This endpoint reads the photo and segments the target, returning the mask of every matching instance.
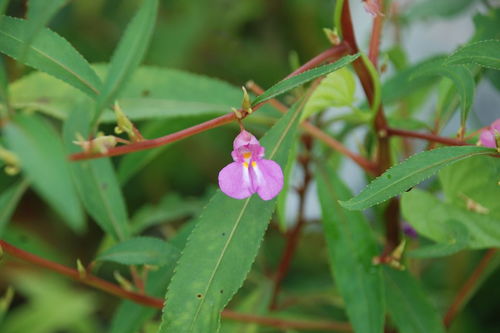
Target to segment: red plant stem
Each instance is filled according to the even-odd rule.
[[[498,249],[489,249],[479,263],[469,278],[462,287],[456,296],[444,318],[444,323],[445,327],[449,328],[452,322],[458,313],[475,290],[479,282],[482,275],[494,257]]]
[[[77,281],[121,298],[130,300],[142,305],[159,309],[163,309],[164,300],[159,298],[154,297],[126,290],[112,283],[92,275],[89,273],[83,275],[75,269],[50,261],[20,249],[10,244],[3,240],[0,240],[0,253],[4,252],[14,257],[65,276]],[[239,321],[259,324],[265,326],[290,329],[315,330],[334,330],[346,332],[352,332],[352,327],[347,323],[330,321],[316,322],[288,320],[284,320],[276,318],[265,317],[239,313],[229,310],[223,310],[222,317],[229,319]]]
[[[229,123],[237,119],[235,112],[227,114],[196,125],[185,129],[156,139],[146,140],[127,145],[111,148],[105,154],[83,152],[70,155],[70,160],[74,161],[105,157],[115,156],[153,148],[162,146],[194,135]],[[296,70],[288,75],[286,78],[297,75],[318,65],[326,61],[334,61],[347,53],[348,49],[345,43],[340,44],[328,49],[313,58]],[[257,110],[269,101],[266,101],[253,107],[254,112]],[[239,110],[243,115],[244,118],[249,114]]]
[[[388,126],[383,107],[381,103],[374,118],[374,125],[377,137],[377,153],[376,158],[378,176],[391,166],[390,146],[389,145]],[[390,202],[388,208],[389,211],[385,213],[386,221],[386,244],[385,253],[389,253],[400,243],[400,239],[399,204]],[[367,67],[362,58],[358,58],[353,62],[353,66],[357,74],[363,88],[369,104],[373,106],[374,100],[374,81]],[[352,23],[349,4],[349,0],[344,0],[342,9],[341,22],[342,34],[345,41],[350,47],[351,52],[356,53],[359,51],[357,44]],[[374,34],[380,34],[380,32],[372,31],[372,39]],[[397,197],[390,200],[397,201]],[[380,36],[375,36],[375,38],[380,38]],[[378,42],[376,46],[378,49]]]
[[[36,265],[53,271],[70,278],[119,297],[131,300],[140,304],[153,307],[162,308],[163,304],[163,300],[126,290],[112,283],[94,276],[89,273],[81,275],[81,273],[76,270],[54,262],[45,259],[20,249],[0,239],[0,246],[4,251],[12,256],[29,262]]]
[[[321,141],[335,150],[346,156],[352,160],[367,172],[373,175],[377,175],[377,167],[372,162],[357,154],[351,151],[340,142],[336,140],[316,126],[307,121],[301,122],[301,127],[308,133],[312,136]],[[260,86],[253,82],[251,82],[246,85],[250,90],[258,95],[262,94],[264,91]],[[270,103],[277,109],[282,112],[286,112],[288,108],[277,100],[271,98]]]
[[[452,138],[442,137],[434,134],[417,132],[399,129],[391,128],[387,128],[387,132],[389,136],[396,136],[405,137],[416,138],[451,146],[456,146],[469,145],[464,141]]]
[[[269,309],[273,311],[277,309],[279,293],[281,289],[281,284],[288,272],[299,241],[301,232],[305,224],[305,202],[307,190],[312,179],[312,175],[310,169],[310,152],[312,149],[312,137],[308,135],[304,135],[302,139],[305,149],[305,155],[299,158],[298,160],[302,167],[304,175],[302,186],[296,190],[299,196],[299,204],[296,225],[286,235],[286,244],[278,267],[274,277],[272,294]]]
[[[383,25],[383,0],[377,0],[379,8],[379,13],[376,13],[373,21],[372,32],[369,48],[369,53],[368,57],[373,64],[376,69],[377,67],[379,53],[381,32]]]

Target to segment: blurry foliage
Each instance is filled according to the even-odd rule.
[[[10,176],[0,171],[0,238],[26,251],[75,268],[77,257],[86,265],[103,256],[94,266],[94,274],[111,281],[118,275],[132,281],[133,275],[124,264],[149,263],[139,269],[147,278],[147,293],[162,298],[186,243],[204,207],[222,221],[235,209],[229,203],[218,211],[209,204],[218,171],[230,161],[231,142],[238,128],[236,123],[158,149],[66,167],[66,153],[80,150],[71,144],[75,130],[85,135],[90,131],[88,118],[94,106],[81,91],[2,55],[0,66],[0,104],[9,103],[26,112],[1,129],[0,145],[20,151],[22,174]],[[500,242],[498,186],[490,181],[500,174],[499,161],[488,156],[474,157],[443,169],[438,177],[403,195],[403,216],[425,236],[408,242],[409,252],[435,258],[405,260],[407,273],[362,266],[381,250],[383,203],[368,214],[345,212],[338,205],[327,206],[335,195],[326,188],[331,181],[347,200],[349,191],[334,174],[344,165],[340,156],[316,143],[312,151],[322,159],[330,174],[319,190],[325,213],[324,230],[319,220],[308,221],[289,272],[281,287],[279,317],[289,319],[349,321],[358,318],[355,326],[361,332],[378,331],[386,309],[401,332],[424,332],[429,326],[441,333],[440,318],[482,255],[484,250],[466,251],[467,247],[483,248]],[[240,86],[250,79],[267,88],[287,75],[298,63],[303,63],[329,46],[321,28],[332,27],[335,0],[161,0],[152,38],[141,66],[124,84],[120,103],[145,137],[152,138],[174,132],[225,113],[241,102]],[[8,312],[0,312],[1,333],[99,333],[157,332],[161,317],[157,311],[86,288],[31,265],[8,259],[0,264],[0,291],[11,285],[16,292]],[[477,67],[444,68],[454,81],[441,77],[447,55],[437,55],[412,65],[403,44],[390,40],[391,47],[385,50],[390,75],[383,76],[381,95],[391,127],[414,130],[444,127],[457,111],[465,98],[473,98],[474,84],[485,77],[500,91],[500,72]],[[97,85],[106,81],[108,63],[128,24],[143,0],[72,0],[51,19],[41,14],[30,29],[44,35],[43,23],[62,36],[92,64],[99,77],[84,71]],[[326,77],[306,107],[308,116],[341,141],[352,140],[364,155],[375,151],[373,132],[367,131],[358,142],[350,133],[373,120],[366,102],[358,99],[351,69],[343,69]],[[268,305],[272,296],[271,272],[279,265],[285,240],[282,233],[292,221],[281,211],[279,228],[276,219],[272,220],[247,279],[227,308],[256,315],[269,315]],[[402,23],[401,30],[418,21],[437,21],[473,11],[474,34],[470,42],[500,38],[500,10],[486,5],[495,1],[456,0],[412,1],[393,22]],[[452,333],[493,332],[499,328],[499,272],[488,272],[484,283],[450,329]],[[240,260],[233,260],[231,268],[223,277],[237,289],[243,262],[250,264],[258,247],[247,234],[240,234],[239,244],[246,244]],[[279,117],[279,113],[267,106],[244,121],[247,128],[260,138]],[[300,332],[223,320],[221,332]],[[250,226],[263,233],[265,228],[260,205],[249,213],[241,209]],[[29,16],[25,0],[11,0],[5,13],[16,18]],[[402,160],[412,151],[396,138],[392,144],[394,160]],[[208,231],[196,228],[193,234],[206,253],[215,242],[208,242]],[[184,268],[197,277],[197,270],[188,264],[197,260],[206,269],[206,260],[192,251]],[[489,208],[489,217],[467,209],[468,198]],[[100,129],[110,134],[114,129],[112,112],[106,111]],[[422,114],[422,105],[435,101],[436,120]],[[362,319],[371,304],[376,304],[375,326]],[[358,299],[365,282],[370,305]],[[300,176],[301,168],[289,161],[290,175]],[[165,238],[169,243],[146,244],[148,237]],[[298,88],[282,100],[288,102],[303,91]],[[473,99],[469,99],[462,112],[464,123]],[[304,148],[297,144],[292,157],[303,156]],[[460,247],[447,247],[449,240],[463,240]],[[343,228],[328,228],[339,219],[346,223]],[[139,237],[117,244],[116,240],[130,235]],[[282,211],[287,198],[286,192],[278,200]],[[73,64],[87,70],[75,54]],[[424,221],[431,208],[439,213]],[[436,229],[420,224],[432,220]],[[289,202],[286,209],[295,213],[296,207]],[[430,68],[432,76],[417,76]],[[466,225],[466,229],[449,225],[457,222]],[[8,82],[11,95],[9,101],[5,90]],[[89,212],[84,222],[82,206]],[[390,196],[405,191],[398,187]],[[455,89],[466,80],[469,86]],[[383,284],[386,290],[369,287]],[[7,2],[0,0],[0,13]],[[363,281],[364,273],[374,279]],[[0,117],[9,111],[1,107]],[[374,221],[367,228],[366,217]],[[227,203],[220,194],[217,202]],[[23,61],[25,53],[15,55]],[[295,191],[291,180],[289,193]],[[330,113],[321,112],[334,106]]]

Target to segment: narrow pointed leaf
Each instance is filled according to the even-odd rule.
[[[316,182],[318,187],[318,193],[321,205],[325,235],[327,243],[331,269],[338,289],[344,300],[348,316],[356,332],[383,332],[385,307],[383,284],[383,279],[380,266],[374,266],[371,259],[378,254],[377,246],[372,234],[367,220],[361,212],[347,210],[339,205],[338,201],[351,196],[350,190],[336,175],[332,169],[321,166],[317,172]]]
[[[387,309],[396,326],[400,332],[411,333],[444,333],[445,331],[442,321],[439,314],[429,301],[424,292],[416,280],[412,277],[408,271],[399,271],[388,267],[384,267],[384,273],[386,289]]]
[[[29,183],[26,179],[22,179],[5,190],[0,193],[0,236],[1,236],[12,215],[13,214],[18,203],[24,193],[28,187]]]
[[[179,254],[179,250],[165,241],[157,238],[149,237],[135,237],[119,243],[106,250],[97,256],[96,260],[101,261],[110,261],[120,263],[126,265],[150,265],[161,266],[176,261]]]
[[[420,69],[413,78],[424,76],[443,76],[448,78],[453,81],[453,82],[461,101],[461,121],[463,127],[473,103],[475,89],[475,80],[470,70],[466,66],[460,65],[447,65],[442,61],[437,61],[426,66]]]
[[[85,227],[84,215],[74,186],[71,177],[68,163],[61,139],[50,125],[37,115],[17,115],[5,128],[5,137],[8,147],[16,153],[20,159],[23,171],[29,178],[38,194],[57,212],[63,217],[65,222],[75,231],[83,231]]]
[[[114,100],[128,81],[136,68],[141,63],[150,42],[157,15],[158,5],[158,0],[144,0],[140,8],[129,24],[114,53],[110,63],[109,68],[99,101],[99,108],[105,107]]]
[[[262,94],[257,97],[252,103],[253,106],[280,95],[290,90],[315,79],[335,71],[349,64],[359,57],[359,53],[354,55],[348,55],[333,63],[317,67],[297,75],[281,81],[268,89]]]
[[[27,33],[26,32],[27,38],[21,56],[20,60],[22,63],[26,55],[32,42],[40,31],[45,27],[50,20],[69,0],[53,0],[49,1],[43,0],[29,0],[28,5],[27,19],[28,25],[26,29]]]
[[[195,228],[190,236],[186,247],[176,268],[176,272],[168,289],[160,333],[194,333],[217,332],[220,325],[220,313],[243,283],[252,265],[276,204],[276,198],[265,202],[256,195],[243,200],[233,199],[218,191],[203,211]],[[298,109],[293,108],[260,140],[266,151],[265,158],[274,160],[283,167],[287,161],[297,127],[300,114]]]
[[[23,59],[25,64],[41,71],[43,71],[81,90],[92,97],[97,97],[101,88],[101,81],[85,59],[63,38],[54,32],[44,27],[31,42]],[[24,50],[30,39],[28,21],[5,16],[0,17],[0,18],[0,52],[18,60],[23,56]]]
[[[488,148],[473,146],[458,146],[456,147],[445,147],[419,153],[414,155],[397,165],[389,169],[380,176],[372,181],[361,193],[347,201],[341,201],[340,204],[347,209],[356,210],[360,210],[365,209],[380,203],[405,191],[433,175],[442,168],[456,162],[473,156],[490,154],[494,154],[496,150]]]
[[[500,70],[500,40],[486,40],[465,45],[446,59],[446,64],[456,65],[459,64],[471,64],[471,63],[490,68]]]
[[[123,240],[127,238],[129,233],[129,229],[127,211],[124,199],[112,164],[109,158],[75,162],[71,162],[71,172],[80,196],[87,211],[105,232],[109,233],[115,240]],[[80,103],[70,114],[64,125],[63,132],[67,151],[71,153],[81,151],[80,147],[76,146],[73,142],[76,138],[77,133],[81,134],[83,137],[87,137],[90,131],[90,124],[91,112],[86,112],[92,109],[93,103]]]

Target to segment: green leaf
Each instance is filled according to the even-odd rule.
[[[338,205],[339,200],[344,200],[352,195],[347,187],[336,175],[333,169],[320,167],[317,173],[316,181],[322,210],[323,222],[330,260],[330,265],[337,287],[345,302],[347,313],[355,331],[360,332],[383,332],[384,323],[385,305],[381,267],[372,265],[372,258],[376,256],[378,252],[377,246],[367,221],[361,212],[347,210]]]
[[[401,271],[393,269],[389,267],[384,267],[385,287],[387,303],[387,309],[398,330],[405,333],[444,333],[445,331],[442,321],[439,314],[426,297],[425,293],[412,275],[407,271]]]
[[[297,154],[298,148],[298,144],[299,143],[295,142],[291,149],[289,158],[284,170],[284,182],[283,187],[281,192],[278,196],[277,203],[277,214],[279,222],[279,227],[282,232],[286,232],[287,228],[287,200],[289,196],[291,179],[292,177],[292,172],[296,163]]]
[[[129,118],[133,121],[148,119],[168,119],[184,117],[209,116],[215,116],[230,112],[231,108],[241,104],[241,90],[227,83],[217,79],[177,70],[147,66],[141,66],[132,75],[120,95],[120,105]],[[10,84],[11,102],[14,107],[40,110],[54,117],[65,119],[83,94],[71,87],[43,73],[32,73]],[[116,123],[116,118],[113,112],[105,110],[100,121]],[[106,76],[108,66],[104,65],[94,65],[95,70],[102,76]],[[270,109],[264,107],[258,112],[265,111]],[[39,89],[42,85],[45,89]]]
[[[494,247],[500,247],[500,230],[497,226],[500,220],[486,214],[481,214],[470,211],[442,202],[429,193],[414,188],[411,192],[406,193],[402,196],[401,205],[402,213],[406,220],[416,229],[418,233],[439,243],[450,243],[450,237],[459,227],[449,227],[450,222],[461,224],[466,231],[467,235],[466,243],[468,248],[476,249]]]
[[[443,76],[448,78],[453,81],[458,94],[461,100],[461,124],[464,125],[473,102],[475,89],[475,82],[474,77],[471,72],[466,66],[460,65],[446,65],[446,62],[441,60],[433,63],[430,63],[426,66],[421,68],[412,78],[414,79],[423,76]]]
[[[466,209],[468,204],[476,204],[486,209],[489,215],[500,221],[500,191],[500,187],[494,180],[499,178],[500,172],[500,159],[488,156],[475,156],[442,169],[439,173],[439,179],[447,202],[461,208]]]
[[[147,228],[162,223],[171,222],[188,217],[192,216],[198,213],[203,207],[205,200],[197,200],[186,198],[182,198],[173,192],[172,194],[168,194],[156,205],[146,205],[138,210],[132,219],[132,233],[138,233]]]
[[[486,40],[468,44],[462,47],[445,60],[445,65],[469,64],[472,63],[485,67],[500,70],[500,40]]]
[[[24,63],[24,58],[28,51],[32,42],[38,34],[47,24],[54,15],[64,6],[65,6],[68,0],[52,0],[48,2],[45,0],[30,0],[28,3],[27,19],[26,37],[25,44],[19,61]]]
[[[98,95],[102,84],[99,78],[84,58],[63,38],[51,30],[44,28],[37,35],[33,40],[29,46],[24,59],[25,64],[47,73],[79,89],[94,98]],[[29,41],[30,37],[29,32],[29,21],[18,19],[6,16],[0,17],[0,52],[4,53],[15,59],[19,59],[23,55],[24,49]]]
[[[242,284],[251,267],[276,204],[276,199],[264,201],[255,195],[247,199],[241,200],[233,199],[218,191],[203,211],[182,255],[166,296],[167,304],[164,309],[160,333],[205,332],[217,332],[220,325],[220,313]],[[299,109],[294,107],[262,138],[261,143],[266,149],[266,158],[274,160],[282,166],[286,164],[300,117]]]
[[[257,97],[252,103],[252,106],[254,106],[268,100],[280,95],[290,90],[308,82],[322,76],[340,69],[357,59],[361,54],[356,54],[354,55],[348,55],[333,63],[314,68],[292,77],[283,80],[277,83],[268,89],[262,94]]]
[[[23,170],[32,183],[35,190],[64,220],[74,231],[81,232],[85,229],[84,215],[75,189],[71,177],[68,163],[61,139],[50,125],[37,115],[27,115],[17,114],[6,126],[4,131],[6,142],[10,149],[16,153],[20,159]]]
[[[347,209],[356,210],[362,210],[380,203],[403,192],[416,185],[428,178],[445,166],[449,165],[463,159],[478,155],[482,155],[495,153],[494,149],[474,146],[457,146],[455,147],[445,147],[419,153],[414,155],[397,165],[390,168],[380,176],[372,181],[361,193],[347,201],[341,201],[340,204]]]
[[[177,249],[161,239],[150,237],[136,237],[117,244],[106,250],[97,256],[96,260],[101,261],[110,261],[120,263],[126,265],[149,265],[162,266],[177,259],[179,252]]]
[[[0,193],[0,236],[2,236],[4,230],[6,225],[10,222],[10,219],[16,208],[19,201],[29,185],[29,181],[22,179],[15,183],[5,190]]]
[[[71,171],[80,196],[87,211],[105,232],[110,234],[116,240],[123,240],[127,238],[129,233],[128,219],[126,207],[122,193],[112,164],[109,158],[102,158],[100,159],[71,162]],[[85,111],[93,109],[93,104],[83,102],[77,105],[64,124],[63,133],[67,151],[72,153],[82,150],[72,142],[76,139],[77,132],[85,138],[90,132],[90,127],[91,113]]]
[[[148,47],[153,32],[157,14],[158,6],[158,0],[144,0],[140,8],[129,24],[114,53],[109,65],[108,71],[101,94],[99,97],[98,108],[100,113],[102,107],[106,107],[113,101],[127,83],[135,70],[142,61]]]
[[[430,76],[423,77],[416,80],[411,80],[421,69],[433,63],[446,58],[443,56],[436,56],[411,66],[400,71],[395,74],[386,81],[384,83],[382,87],[382,100],[384,104],[390,104],[408,96],[423,88],[427,87],[435,81],[437,81],[437,78]]]
[[[448,239],[445,243],[438,243],[417,248],[412,250],[408,252],[408,256],[415,258],[431,258],[447,256],[453,254],[462,250],[466,248],[468,244],[468,231],[459,221],[451,220],[440,221],[447,225],[447,229],[449,230]]]
[[[6,71],[6,67],[4,63],[3,57],[0,57],[0,118],[3,118],[5,113],[7,112],[7,110],[9,103],[8,86],[9,84],[7,75]]]
[[[305,119],[318,112],[320,112],[330,107],[334,107],[351,106],[354,101],[354,95],[356,86],[354,76],[350,70],[345,67],[327,75],[316,88],[309,98],[304,107],[302,118]]]

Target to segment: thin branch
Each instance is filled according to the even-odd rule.
[[[369,53],[368,57],[373,64],[376,69],[377,67],[378,60],[380,45],[381,32],[382,30],[384,17],[383,14],[383,0],[376,0],[379,8],[379,12],[375,13],[375,17],[373,21],[372,32],[369,47]]]
[[[401,129],[389,128],[388,127],[387,132],[389,136],[396,136],[414,138],[426,140],[432,142],[440,143],[446,145],[452,146],[456,146],[469,145],[464,141],[460,140],[451,138],[443,137],[433,134],[429,133],[423,133],[405,130]]]
[[[0,240],[0,253],[4,252],[14,257],[65,276],[82,283],[124,299],[130,300],[139,304],[159,309],[163,309],[164,300],[162,299],[126,290],[114,284],[90,274],[82,274],[75,269],[50,261],[20,249],[10,244],[3,240]],[[316,322],[289,320],[239,313],[229,310],[224,310],[221,315],[225,318],[243,322],[256,323],[260,325],[279,328],[309,330],[334,330],[346,332],[352,332],[352,328],[348,323],[329,321],[314,321]]]
[[[446,314],[444,318],[444,325],[449,328],[454,319],[473,293],[477,288],[481,280],[481,278],[492,261],[498,249],[489,249],[479,263],[469,278],[462,287],[455,298]]]
[[[200,133],[229,123],[238,119],[235,113],[229,113],[227,114],[196,125],[185,129],[156,139],[146,140],[127,145],[111,148],[105,154],[83,152],[70,155],[70,160],[76,161],[97,158],[115,156],[144,150],[162,146]],[[348,48],[346,44],[341,43],[324,51],[317,56],[313,58],[296,70],[288,75],[287,78],[297,75],[307,70],[311,69],[324,62],[329,61],[334,61],[347,54]],[[269,101],[266,101],[253,107],[253,111],[257,110]],[[249,115],[242,110],[239,110],[243,118]]]
[[[377,168],[372,162],[357,154],[351,151],[340,142],[336,140],[316,126],[307,121],[301,122],[301,127],[308,133],[314,137],[352,160],[367,172],[373,175],[377,175]],[[258,95],[262,94],[264,91],[259,85],[253,82],[249,82],[246,87],[253,92]],[[277,100],[271,98],[270,103],[277,108],[280,112],[285,112],[288,108]]]

